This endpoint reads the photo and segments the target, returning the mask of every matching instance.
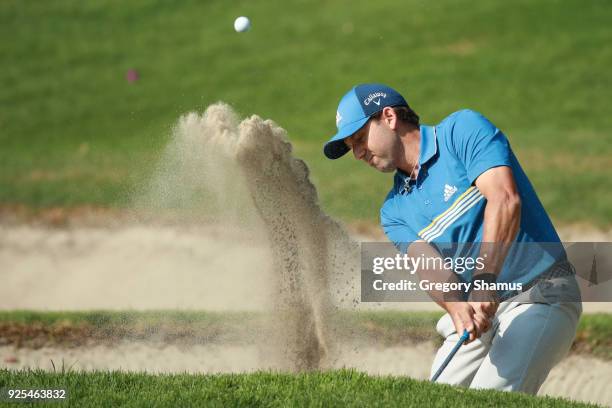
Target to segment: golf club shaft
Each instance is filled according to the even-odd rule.
[[[469,332],[465,329],[462,335],[459,340],[453,348],[442,364],[432,378],[430,381],[435,382],[449,363],[452,359],[461,346],[469,337]]]

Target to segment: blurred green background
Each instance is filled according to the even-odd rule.
[[[401,91],[426,124],[434,124],[461,107],[479,110],[505,132],[545,206],[557,224],[588,223],[601,228],[612,225],[612,116],[609,109],[612,85],[612,2],[605,0],[521,0],[504,3],[496,0],[381,1],[357,3],[352,1],[154,1],[3,0],[0,4],[0,206],[23,205],[29,208],[82,206],[119,207],[127,205],[127,192],[148,177],[179,116],[221,100],[230,104],[243,116],[253,114],[272,119],[287,130],[297,155],[308,163],[325,210],[343,220],[377,222],[379,206],[389,188],[391,175],[378,174],[349,156],[334,162],[324,159],[321,146],[335,131],[335,116],[338,99],[356,82],[385,82]],[[233,20],[240,15],[250,16],[253,26],[250,33],[233,32]],[[136,69],[141,77],[134,83],[126,81],[126,71]]]

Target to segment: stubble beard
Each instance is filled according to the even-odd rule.
[[[374,164],[374,168],[381,172],[385,173],[389,173],[395,171],[397,167],[394,164],[393,160],[389,159],[385,159],[378,163],[379,164]]]

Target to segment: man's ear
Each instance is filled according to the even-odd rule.
[[[397,124],[398,124],[398,120],[397,115],[395,111],[392,107],[384,107],[382,113],[381,118],[387,126],[389,126],[392,130],[396,130]]]

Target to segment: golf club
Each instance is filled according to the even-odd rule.
[[[462,335],[459,340],[453,348],[440,367],[434,375],[431,380],[431,382],[435,382],[449,363],[452,359],[461,346],[469,337],[469,332],[465,329]]]

